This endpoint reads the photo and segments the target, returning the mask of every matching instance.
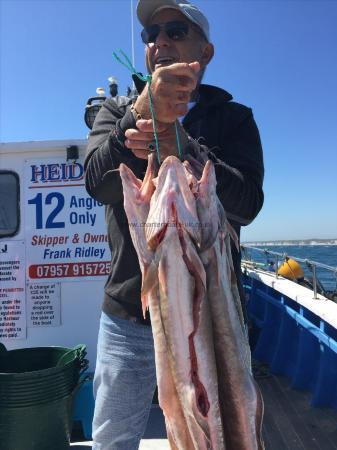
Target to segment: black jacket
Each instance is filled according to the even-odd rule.
[[[121,161],[131,168],[138,178],[143,178],[147,162],[135,157],[131,151],[124,146],[124,131],[129,128],[135,128],[135,122],[127,102],[118,105],[113,99],[107,99],[96,117],[93,129],[90,134],[85,165],[85,178],[87,191],[95,199],[106,204],[106,218],[111,256],[111,271],[106,282],[103,310],[107,313],[144,322],[142,318],[140,297],[141,277],[137,255],[132,243],[123,204],[122,186],[118,170]],[[263,205],[263,194],[262,187],[264,171],[262,151],[259,133],[251,109],[232,101],[232,96],[224,90],[209,85],[200,85],[199,100],[183,120],[183,126],[192,138],[197,139],[199,143],[208,147],[214,160],[217,179],[217,192],[232,225],[240,237],[240,226],[249,224],[257,215]],[[240,254],[233,248],[233,256],[236,274],[240,279]]]

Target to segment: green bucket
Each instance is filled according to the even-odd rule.
[[[81,373],[87,368],[88,362],[85,358],[85,345],[80,345],[72,349],[61,347],[47,347],[29,348],[7,351],[4,346],[0,344],[0,443],[1,450],[60,450],[69,449],[72,419],[72,408],[73,398],[79,387],[86,379],[79,381]]]

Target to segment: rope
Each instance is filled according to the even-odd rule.
[[[160,150],[159,143],[156,122],[155,114],[153,106],[153,99],[151,89],[152,76],[149,74],[145,76],[138,72],[131,62],[127,55],[121,50],[119,50],[120,54],[124,57],[124,62],[114,51],[113,54],[114,58],[121,64],[129,70],[134,74],[141,80],[147,83],[148,87],[148,91],[150,111],[153,124],[154,138],[155,142],[158,161],[159,165],[161,162]],[[178,151],[179,158],[182,159],[182,153],[179,135],[177,124],[175,121],[175,128],[176,140]]]

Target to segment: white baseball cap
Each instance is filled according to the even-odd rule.
[[[186,0],[139,0],[137,6],[137,15],[140,22],[144,27],[146,27],[154,14],[158,11],[162,9],[169,8],[174,9],[179,11],[189,20],[198,26],[202,31],[204,35],[209,42],[209,23],[207,19],[201,11],[193,4]]]

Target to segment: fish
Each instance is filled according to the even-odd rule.
[[[143,181],[139,180],[133,173],[131,169],[122,163],[119,168],[123,189],[124,207],[129,223],[130,233],[138,258],[143,280],[141,291],[141,298],[144,316],[147,309],[150,313],[152,330],[154,338],[154,344],[159,405],[166,414],[166,422],[167,436],[172,450],[195,450],[185,419],[167,356],[168,348],[163,326],[160,308],[158,271],[155,262],[155,254],[147,245],[145,234],[145,227],[150,207],[150,201],[156,182],[157,166],[154,153],[150,153],[147,168]]]
[[[230,240],[238,241],[226,218],[225,212],[216,194],[216,180],[214,166],[209,160],[205,166],[200,180],[198,193],[196,201],[199,217],[202,223],[207,223],[208,227],[202,227],[202,240],[200,256],[206,272],[207,282],[207,293],[211,312],[218,376],[219,395],[225,434],[226,449],[235,450],[262,450],[264,446],[262,435],[262,426],[264,406],[262,396],[258,386],[253,377],[251,367],[251,357],[248,338],[243,316],[231,252]],[[213,239],[217,229],[217,239]]]
[[[156,229],[146,226],[146,236],[149,247],[155,251],[158,270],[159,294],[159,308],[168,351],[167,356],[186,423],[179,424],[165,407],[161,405],[173,438],[177,434],[176,430],[187,425],[193,444],[190,448],[204,450],[210,449],[219,450],[224,449],[223,427],[218,400],[217,375],[211,324],[209,310],[206,297],[206,275],[196,247],[200,239],[200,230],[194,196],[190,189],[182,163],[175,156],[169,156],[163,163],[159,171],[156,190],[151,199],[148,221],[149,225],[156,223],[162,225]],[[180,449],[186,449],[175,442],[173,443]],[[176,427],[171,426],[175,421]]]
[[[138,257],[142,275],[142,286],[141,299],[144,313],[148,307],[150,313],[154,342],[159,405],[163,410],[169,443],[172,450],[260,450],[264,449],[261,434],[263,403],[261,395],[251,373],[250,352],[231,255],[230,240],[237,239],[226,218],[224,210],[216,194],[216,182],[213,162],[181,161],[174,156],[167,157],[158,170],[152,153],[149,157],[147,170],[143,181],[137,179],[129,168],[121,163],[120,168],[124,197],[124,208],[130,225],[130,234]]]
[[[151,153],[148,158],[147,168],[143,180],[138,179],[127,165],[121,163],[119,167],[119,172],[123,188],[124,208],[128,221],[131,238],[138,257],[140,269],[142,274],[142,280],[146,279],[147,273],[153,259],[153,253],[147,246],[145,235],[145,225],[147,220],[150,207],[150,201],[155,188],[153,181],[158,173],[158,164],[154,153]],[[146,294],[141,295],[142,308],[144,317],[148,308],[148,302]]]

